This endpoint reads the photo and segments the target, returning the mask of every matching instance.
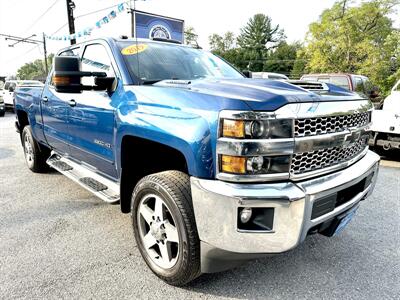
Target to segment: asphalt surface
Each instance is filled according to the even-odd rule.
[[[22,149],[13,125],[14,115],[8,113],[5,118],[0,119],[0,299],[27,298],[32,299],[81,298],[111,298],[125,299],[140,298],[157,299],[222,298],[305,299],[400,299],[400,170],[395,162],[392,167],[381,167],[375,192],[367,201],[363,202],[354,219],[339,236],[332,238],[315,235],[308,237],[306,241],[293,251],[276,256],[256,260],[233,270],[218,274],[204,275],[185,288],[171,287],[159,280],[147,267],[141,257],[133,238],[130,216],[119,213],[119,206],[106,204],[57,172],[42,175],[30,172],[24,162]]]

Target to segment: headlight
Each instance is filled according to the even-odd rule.
[[[221,155],[220,158],[221,163],[221,167],[220,171],[225,173],[241,175],[251,175],[274,174],[278,174],[285,173],[289,172],[289,168],[290,156],[261,156],[247,157],[239,156]]]
[[[292,120],[288,119],[281,119],[259,120],[240,120],[222,119],[222,137],[237,138],[265,139],[276,138],[289,138],[293,136],[292,129]]]
[[[274,113],[264,112],[247,112],[223,111],[220,115],[220,129],[217,144],[218,173],[217,178],[230,181],[259,181],[289,178],[290,162],[294,147],[293,126],[293,119],[278,118]]]

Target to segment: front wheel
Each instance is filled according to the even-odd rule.
[[[181,172],[175,171],[167,171],[144,177],[135,187],[132,198],[132,219],[135,238],[139,249],[146,263],[155,274],[169,284],[177,286],[181,286],[191,281],[200,275],[200,246],[191,199],[190,183],[189,176]]]
[[[32,135],[32,131],[30,126],[25,126],[21,134],[22,144],[24,150],[24,154],[27,165],[30,170],[36,173],[42,173],[48,171],[49,167],[46,162],[46,161],[50,154],[50,152],[47,148],[38,146],[39,145]]]

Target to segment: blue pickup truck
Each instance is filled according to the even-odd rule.
[[[104,38],[85,42],[60,50],[44,87],[20,87],[15,94],[16,126],[21,138],[27,165],[34,172],[46,172],[50,166],[73,180],[106,202],[120,204],[122,213],[131,213],[133,230],[137,245],[146,263],[157,276],[172,285],[184,285],[203,273],[223,271],[256,257],[288,251],[296,247],[310,234],[318,233],[331,237],[343,230],[361,203],[373,190],[378,173],[379,157],[367,149],[372,106],[368,99],[335,86],[319,82],[281,81],[248,78],[221,59],[206,51],[166,41]]]

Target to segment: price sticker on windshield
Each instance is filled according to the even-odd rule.
[[[145,44],[136,44],[138,45],[133,45],[126,47],[121,50],[121,53],[124,55],[134,55],[141,52],[145,51],[148,46]]]

